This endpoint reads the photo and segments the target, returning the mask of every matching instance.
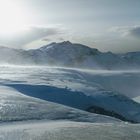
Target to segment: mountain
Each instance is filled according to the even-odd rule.
[[[46,64],[58,66],[69,66],[69,67],[73,66],[77,67],[82,66],[86,66],[86,62],[83,62],[87,59],[86,57],[93,55],[93,56],[99,53],[101,53],[96,49],[90,48],[86,46],[79,44],[72,44],[71,42],[67,41],[59,43],[52,43],[46,46],[44,46],[38,49],[34,50],[29,50],[29,54],[33,56],[36,56],[39,63],[40,62]],[[90,65],[92,66],[96,66],[96,62],[93,61]]]
[[[27,65],[44,65],[59,66],[74,67],[83,68],[104,69],[131,69],[140,68],[140,52],[134,52],[118,55],[120,54],[116,54],[109,52],[104,52],[106,53],[101,52],[97,49],[91,48],[85,45],[72,43],[68,41],[63,41],[65,42],[56,43],[52,43],[48,45],[46,45],[38,49],[23,50],[21,49],[15,49],[3,47],[0,47],[0,62],[1,64],[6,63],[10,64]]]
[[[36,50],[29,50],[29,51],[32,55],[38,56],[38,61],[41,62],[46,63],[50,65],[61,66],[73,67],[88,68],[93,68],[97,69],[104,68],[108,68],[106,69],[113,67],[114,64],[119,67],[118,65],[121,64],[123,65],[121,58],[114,54],[110,52],[106,53],[103,53],[98,50],[84,45],[78,44],[74,44],[68,41],[63,41],[65,42],[57,43],[52,43],[48,45],[42,47]]]

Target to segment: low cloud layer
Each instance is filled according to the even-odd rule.
[[[133,28],[128,32],[135,37],[140,38],[140,26],[138,26]]]
[[[33,27],[29,27],[23,31],[19,33],[15,34],[12,36],[3,37],[2,35],[0,38],[0,44],[5,45],[11,47],[9,46],[16,47],[20,47],[25,45],[36,40],[46,38],[52,36],[60,35],[63,34],[63,29],[58,26],[51,27],[35,26],[31,26]]]
[[[136,26],[131,26],[117,27],[113,27],[109,30],[112,32],[116,32],[121,34],[121,36],[131,36],[139,39],[140,37],[140,25]]]

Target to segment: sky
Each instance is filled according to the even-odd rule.
[[[80,43],[95,48],[99,49],[101,51],[110,51],[118,53],[134,51],[140,51],[140,0],[11,0],[0,0],[0,45],[5,46],[19,48],[27,49],[40,47],[43,45],[48,44],[52,42],[60,42],[66,40],[76,43]]]

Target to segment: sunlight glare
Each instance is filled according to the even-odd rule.
[[[23,11],[22,6],[18,5],[19,4],[15,1],[7,0],[1,0],[0,3],[0,35],[5,35],[7,36],[15,34],[23,30],[26,25],[26,20],[27,22],[26,15],[24,13],[24,9]]]

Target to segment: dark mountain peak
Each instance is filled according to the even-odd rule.
[[[71,45],[73,44],[69,41],[62,41],[64,42],[60,42],[60,44],[67,45]]]

